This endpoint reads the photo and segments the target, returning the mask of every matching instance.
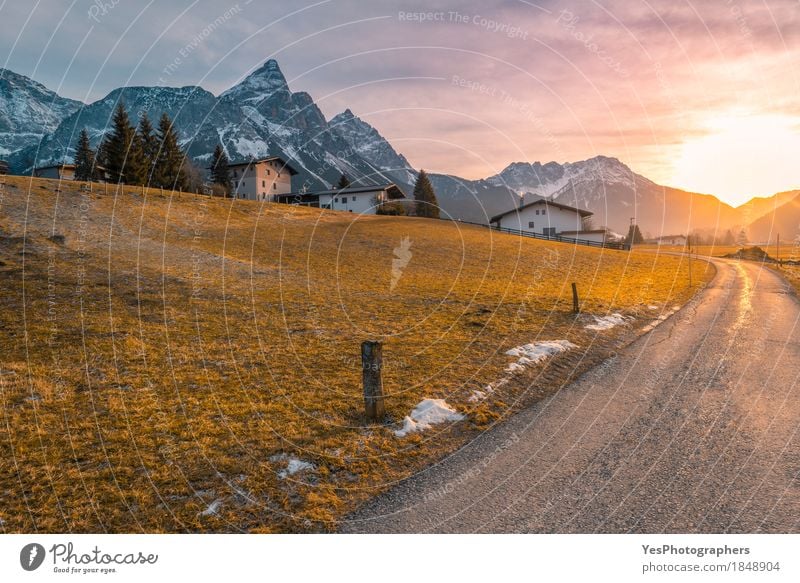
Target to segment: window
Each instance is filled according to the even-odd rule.
[[[539,209],[536,209],[535,211],[535,215],[537,215],[538,217],[539,213]]]
[[[356,196],[353,196],[352,199],[353,202],[357,201],[356,200]]]
[[[268,175],[270,175],[270,171],[268,168],[266,171],[267,176]]]
[[[542,215],[545,215],[545,209],[542,209],[541,212]]]
[[[342,201],[343,203],[347,203],[347,197],[342,197]]]
[[[339,202],[339,198],[338,197],[334,199],[334,202],[337,203]]]
[[[277,187],[277,186],[274,182],[273,184],[273,189],[274,191]]]
[[[262,180],[262,187],[263,189],[266,185],[266,181],[264,180]]]
[[[533,229],[534,227],[534,222],[532,221],[531,220],[528,224],[528,228]]]

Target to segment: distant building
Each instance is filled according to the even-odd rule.
[[[232,191],[234,198],[263,201],[277,201],[279,196],[291,193],[291,177],[298,173],[284,160],[277,156],[263,158],[231,163],[229,164],[232,186]]]
[[[35,168],[33,172],[33,177],[63,180],[74,180],[75,176],[75,165],[71,164],[57,164],[53,165],[45,166]]]
[[[376,214],[378,208],[381,204],[394,200],[403,200],[405,197],[402,191],[395,184],[390,183],[381,185],[361,186],[353,186],[342,189],[332,189],[320,191],[293,193],[279,196],[277,200],[282,203],[293,204],[360,214]]]
[[[584,240],[605,240],[605,230],[592,230],[588,228],[588,219],[593,213],[587,210],[568,206],[548,199],[540,198],[516,208],[492,217],[489,222],[500,228],[549,236],[561,236]]]
[[[678,246],[685,246],[687,242],[687,237],[684,235],[666,235],[668,236],[663,236],[653,239],[646,240],[645,243],[661,245]]]

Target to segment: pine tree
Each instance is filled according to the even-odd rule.
[[[138,136],[141,147],[144,178],[144,183],[149,185],[152,181],[154,168],[159,152],[159,143],[154,131],[153,127],[145,111],[141,117],[138,126]]]
[[[428,177],[424,170],[420,170],[414,189],[413,194],[416,210],[416,215],[420,217],[434,218],[439,219],[439,208],[437,199],[435,193]]]
[[[224,187],[227,193],[230,188],[230,179],[229,160],[221,144],[217,144],[217,145],[212,156],[211,173],[211,179],[212,183],[220,185]]]
[[[183,167],[185,155],[178,143],[178,136],[168,115],[163,113],[158,124],[157,138],[160,148],[153,172],[153,182],[155,186],[177,190],[182,190],[186,188],[186,177]]]
[[[739,234],[736,239],[736,244],[743,247],[747,245],[748,241],[747,235],[744,229],[741,229],[740,233]]]
[[[725,234],[722,243],[723,245],[730,246],[734,245],[736,242],[735,238],[731,230],[729,229],[728,229]]]
[[[632,224],[629,229],[629,231],[625,241],[626,245],[639,244],[644,243],[644,238],[639,228],[638,224]]]
[[[135,129],[132,125],[123,103],[121,101],[117,106],[112,121],[112,130],[106,137],[101,148],[102,154],[102,164],[105,168],[110,182],[137,185],[143,182],[144,168],[141,141],[138,137]]]
[[[343,190],[351,186],[351,184],[349,180],[345,174],[342,174],[336,186],[337,191],[338,190]]]
[[[96,176],[95,167],[95,153],[90,146],[89,136],[87,131],[84,127],[80,132],[74,160],[75,170],[75,180],[84,181],[90,181],[94,180]]]

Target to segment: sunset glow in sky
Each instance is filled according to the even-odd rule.
[[[715,194],[732,204],[800,186],[800,4],[795,0],[722,0],[703,2],[676,0],[617,0],[590,2],[509,0],[377,2],[321,0],[306,3],[179,1],[164,3],[103,3],[79,0],[73,4],[46,0],[36,3],[4,3],[0,11],[5,32],[0,39],[6,67],[31,77],[66,96],[88,101],[101,98],[118,85],[200,85],[218,94],[271,58],[277,59],[293,90],[309,92],[328,118],[347,108],[376,127],[415,167],[473,178],[491,176],[513,161],[575,161],[601,154],[618,157],[634,170],[661,184]]]

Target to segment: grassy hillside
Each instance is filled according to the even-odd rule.
[[[83,531],[136,532],[325,530],[334,527],[336,519],[370,495],[453,449],[511,412],[550,393],[690,294],[686,261],[678,257],[610,251],[523,239],[446,222],[407,218],[374,217],[137,189],[83,192],[77,184],[7,176],[0,192],[0,303],[0,492],[1,531]],[[502,376],[511,359],[504,351],[527,342],[566,338],[581,347],[522,374],[482,402],[470,402],[470,394]],[[388,424],[367,426],[362,417],[360,341],[384,340]],[[415,405],[425,397],[444,398],[467,420],[400,439],[392,433]],[[630,323],[604,332],[584,327],[611,310],[633,317]],[[570,282],[578,282],[585,314],[572,316]],[[704,262],[695,261],[695,285],[710,277]]]

